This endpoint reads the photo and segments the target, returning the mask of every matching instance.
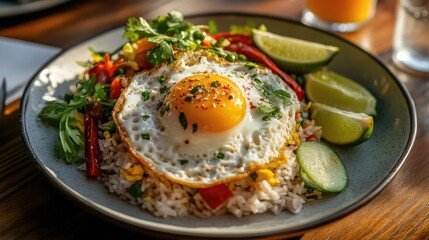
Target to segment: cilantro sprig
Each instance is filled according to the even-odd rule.
[[[147,21],[143,18],[134,18],[136,17],[129,18],[123,36],[129,39],[130,42],[135,42],[143,38],[147,37],[149,41],[157,44],[157,46],[147,52],[147,57],[151,64],[156,65],[172,57],[174,52],[174,46],[181,50],[191,49],[195,49],[205,37],[205,33],[200,30],[204,27],[194,25],[185,21],[183,16],[180,12],[172,11],[165,16],[160,16],[155,19]]]
[[[71,97],[68,101],[52,101],[47,103],[39,115],[39,118],[44,121],[54,124],[59,127],[60,148],[56,148],[58,155],[64,156],[66,162],[70,164],[76,162],[79,158],[79,153],[84,147],[84,140],[82,135],[78,129],[75,117],[76,113],[83,110],[86,105],[94,103],[98,103],[105,106],[105,111],[110,111],[113,107],[116,101],[114,100],[109,100],[107,92],[110,89],[108,85],[95,84],[95,78],[90,80],[82,80],[77,83],[78,92]]]

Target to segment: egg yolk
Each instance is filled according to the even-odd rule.
[[[183,79],[174,86],[171,92],[170,101],[173,110],[177,112],[179,116],[179,121],[184,121],[192,128],[193,132],[201,130],[212,132],[221,132],[232,128],[241,122],[245,114],[246,108],[245,98],[240,88],[230,79],[216,74],[197,74]],[[182,126],[187,127],[182,124]]]

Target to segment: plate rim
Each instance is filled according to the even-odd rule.
[[[264,14],[232,11],[224,12],[214,11],[185,15],[185,20],[192,22],[192,18],[205,17],[221,17],[232,16],[264,18],[281,21],[307,28],[329,35],[355,48],[361,52],[367,55],[378,63],[390,76],[399,88],[405,99],[409,110],[410,122],[410,132],[402,153],[399,159],[381,182],[372,188],[370,192],[347,207],[342,208],[330,215],[323,217],[312,222],[294,227],[286,231],[279,230],[271,232],[248,232],[243,234],[243,232],[211,233],[202,233],[200,227],[198,231],[188,227],[176,226],[165,223],[154,223],[150,221],[142,219],[137,219],[149,224],[143,226],[121,212],[107,209],[103,206],[94,203],[93,201],[82,196],[57,179],[49,171],[41,162],[34,152],[25,125],[25,114],[29,100],[31,87],[41,72],[53,62],[69,50],[97,37],[120,28],[116,26],[104,31],[96,33],[82,41],[69,47],[63,49],[46,63],[31,77],[29,82],[26,84],[20,105],[19,118],[22,138],[33,163],[40,169],[51,184],[68,198],[96,216],[104,220],[126,228],[152,235],[159,235],[166,236],[166,230],[168,230],[172,236],[213,237],[229,237],[227,238],[274,236],[283,235],[295,235],[308,230],[316,228],[338,219],[355,211],[367,203],[380,193],[388,183],[390,183],[402,166],[410,152],[414,144],[417,132],[417,116],[414,102],[409,92],[405,86],[392,72],[384,61],[380,57],[369,52],[356,44],[333,33],[305,25],[298,21],[290,18]],[[132,226],[140,228],[136,229]]]

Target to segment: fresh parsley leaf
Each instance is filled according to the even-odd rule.
[[[224,159],[225,155],[223,152],[219,152],[216,157],[219,159]]]
[[[185,159],[181,159],[183,160],[180,160],[180,164],[183,165],[187,164],[189,161]]]
[[[161,63],[165,60],[169,58],[173,55],[173,50],[172,45],[167,43],[167,42],[164,41],[160,43],[150,51],[148,53],[147,57],[149,61],[152,65],[157,65]]]
[[[192,132],[194,133],[198,131],[198,127],[197,123],[194,123],[192,126]]]

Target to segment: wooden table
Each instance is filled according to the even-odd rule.
[[[375,18],[362,29],[356,32],[341,35],[384,59],[409,90],[416,104],[418,119],[418,132],[415,144],[402,168],[392,182],[379,194],[366,205],[343,218],[305,233],[300,239],[429,239],[429,104],[429,77],[411,75],[397,69],[391,64],[391,54],[395,6],[396,0],[379,0]],[[51,186],[32,162],[27,153],[20,137],[18,102],[8,106],[5,116],[0,121],[0,239],[100,239],[104,238],[111,239],[118,237],[125,239],[141,238],[141,236],[95,217],[77,206]],[[303,6],[303,1],[289,0],[245,0],[200,1],[196,0],[170,1],[163,0],[153,1],[128,0],[114,1],[101,1],[73,1],[55,8],[31,14],[25,17],[19,16],[0,20],[0,35],[65,48],[69,47],[106,30],[123,25],[129,16],[142,16],[148,18],[163,14],[173,9],[189,14],[217,11],[238,11],[267,14],[295,19],[299,19]]]

